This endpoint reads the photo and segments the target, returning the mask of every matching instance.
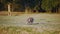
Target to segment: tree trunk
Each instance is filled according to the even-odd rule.
[[[8,4],[8,16],[11,16],[11,11],[10,4]]]
[[[46,13],[51,13],[51,10],[47,10]]]
[[[60,12],[60,7],[58,10],[59,14]]]
[[[28,9],[26,7],[25,9],[25,14],[29,13],[28,12]]]

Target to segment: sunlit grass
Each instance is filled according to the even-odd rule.
[[[49,31],[45,30],[42,32],[38,31],[38,28],[28,27],[23,27],[19,26],[21,27],[11,26],[6,27],[8,26],[0,26],[0,34],[60,34],[60,31]]]
[[[33,34],[36,33],[36,34],[40,32],[37,32],[34,28],[30,27],[14,27],[10,26],[8,27],[0,26],[0,34],[8,34],[6,33],[11,34],[31,34],[29,33]]]
[[[0,16],[0,25],[4,25],[4,26],[0,26],[0,34],[60,34],[60,29],[59,28],[60,28],[60,14],[42,14],[41,12],[40,14],[24,14],[22,15],[20,14],[20,16]],[[28,17],[33,17],[35,20],[34,20],[34,24],[32,25],[32,27],[30,27],[31,26],[26,24],[26,21],[25,20],[27,20]],[[28,27],[22,27],[24,25],[28,26]],[[39,23],[39,24],[35,24],[35,23]],[[12,26],[9,26],[9,25],[12,25]],[[35,29],[35,26],[37,26]],[[37,28],[37,27],[40,27],[40,28]],[[41,32],[41,30],[44,30]],[[16,15],[18,15],[18,13]],[[15,26],[13,26],[14,24]],[[18,26],[17,28],[16,26]],[[57,30],[59,30],[58,32]],[[14,14],[13,15],[14,15]],[[6,26],[5,26],[6,25]],[[19,26],[20,25],[20,26]],[[8,27],[7,26],[8,26]],[[53,31],[54,30],[54,31]]]

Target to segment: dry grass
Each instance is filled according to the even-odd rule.
[[[21,27],[11,26],[5,27],[7,26],[0,26],[0,34],[60,34],[60,31],[49,31],[45,30],[42,32],[38,31],[38,28],[28,27]],[[40,30],[40,29],[39,28],[39,30]]]
[[[40,23],[41,21],[44,21],[44,23],[45,23],[45,21],[48,21],[48,23],[45,24],[45,25],[43,24],[44,26],[46,26],[46,28],[44,29],[43,28],[37,28],[38,27],[34,28],[34,26],[33,27],[30,27],[27,25],[28,27],[22,27],[22,26],[16,27],[16,26],[0,26],[0,34],[60,34],[60,30],[59,31],[56,31],[56,30],[53,31],[53,30],[51,30],[49,31],[48,29],[51,28],[51,27],[48,26],[52,26],[55,29],[55,27],[58,29],[60,28],[60,25],[58,25],[60,23],[60,14],[58,15],[58,14],[34,14],[34,15],[23,15],[19,17],[18,15],[24,14],[24,13],[20,13],[20,12],[12,12],[12,15],[15,15],[10,17],[10,16],[7,16],[8,13],[7,12],[0,12],[0,15],[3,15],[3,16],[0,16],[0,25],[2,25],[1,23],[5,24],[4,23],[6,24],[9,23],[11,25],[10,23],[15,23],[15,22],[18,22],[16,23],[18,25],[17,23],[19,23],[19,25],[22,24],[20,23],[22,20],[26,20],[27,18],[26,16],[33,16],[36,19],[35,21],[36,21]],[[57,25],[53,25],[53,24],[57,24]],[[25,21],[24,22],[23,24],[25,24]],[[47,25],[49,28],[47,28]],[[41,30],[44,30],[41,32]],[[41,26],[44,27],[40,24]],[[4,16],[6,16],[5,18]],[[15,16],[17,16],[16,18]],[[44,21],[44,19],[46,20]],[[51,21],[50,23],[49,21]],[[49,25],[49,23],[51,24]],[[58,26],[59,28],[57,28]],[[36,16],[38,16],[36,17]],[[21,18],[21,17],[23,17]],[[57,22],[55,23],[55,22]]]
[[[0,34],[38,34],[40,32],[36,31],[37,30],[30,27],[11,27],[13,26],[5,27],[3,26],[2,28],[0,25]]]
[[[17,16],[25,13],[23,12],[11,12],[12,17],[13,16]],[[1,13],[0,11],[0,16],[8,16],[8,11],[4,11],[6,12],[3,11]]]
[[[40,14],[38,13],[32,13],[34,12],[30,13],[20,12],[11,12],[11,16],[20,16],[22,14]],[[6,11],[1,11],[0,14],[0,16],[8,16],[8,13],[10,12]]]

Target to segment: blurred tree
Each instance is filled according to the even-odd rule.
[[[6,6],[8,7],[6,8],[8,11],[8,15],[12,16],[11,15],[11,5],[13,1],[14,0],[2,0],[1,3],[2,3]]]
[[[4,9],[4,4],[0,2],[0,11],[3,11]]]
[[[5,5],[3,6],[11,4],[11,11],[24,11],[27,7],[28,9],[26,10],[30,9],[31,10],[35,10],[33,9],[40,11],[46,10],[47,12],[51,12],[52,9],[52,12],[57,10],[59,7],[57,6],[60,6],[60,0],[1,0],[1,4],[2,3]],[[58,8],[57,9],[57,7],[58,7]]]
[[[13,7],[14,7],[14,11],[24,11],[25,7],[25,0],[15,0],[14,3],[15,3]]]
[[[35,11],[36,9],[36,12],[40,12],[42,8],[41,9],[42,0],[36,0],[36,4],[34,8]]]
[[[56,7],[60,2],[60,0],[42,0],[42,5],[41,6],[43,10],[44,8],[47,12],[51,12],[52,8],[52,7]]]

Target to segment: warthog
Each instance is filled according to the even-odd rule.
[[[32,17],[29,17],[27,20],[28,24],[32,24],[34,20]]]

